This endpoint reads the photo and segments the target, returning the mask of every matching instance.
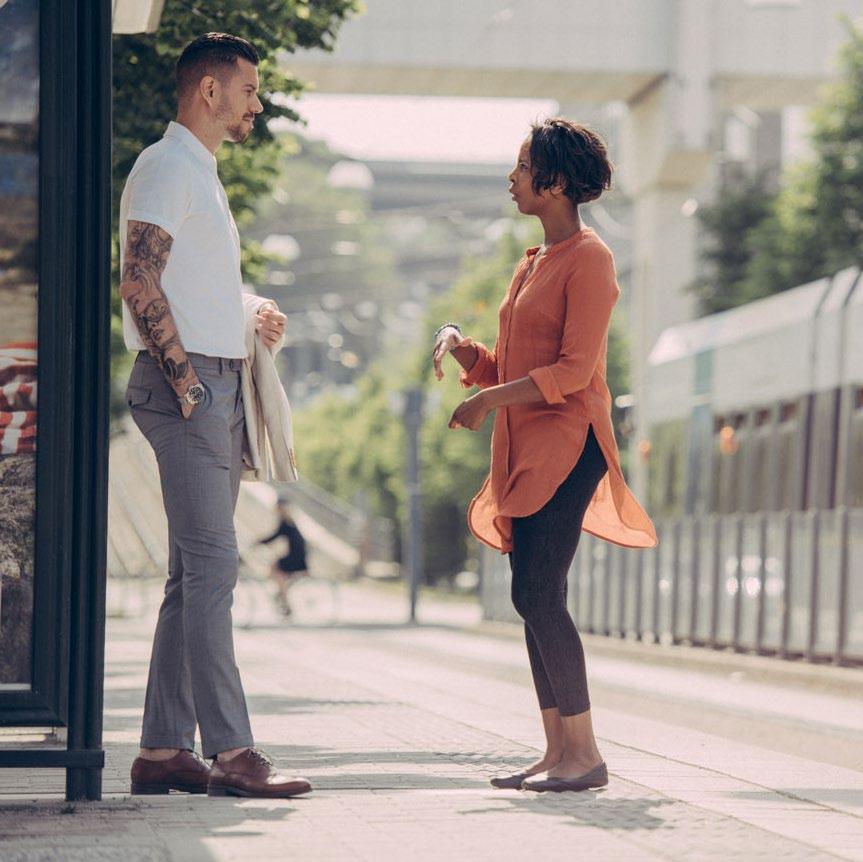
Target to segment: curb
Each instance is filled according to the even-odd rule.
[[[587,652],[606,657],[705,673],[710,673],[769,684],[798,687],[830,694],[863,699],[863,668],[840,666],[740,652],[733,649],[650,643],[629,639],[592,634],[580,633]],[[522,625],[515,623],[486,620],[472,630],[479,634],[521,640],[523,636]]]

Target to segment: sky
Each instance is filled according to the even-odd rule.
[[[511,164],[533,120],[557,113],[558,105],[554,100],[311,94],[292,104],[309,123],[303,133],[310,138],[324,140],[335,151],[359,160],[394,160],[498,164]],[[807,109],[786,108],[782,145],[783,163],[787,164],[809,155]]]
[[[309,94],[294,105],[309,123],[304,133],[311,138],[325,140],[332,149],[354,158],[366,160],[405,160],[507,164],[512,163],[532,121],[555,113],[558,103],[549,100],[337,95]]]

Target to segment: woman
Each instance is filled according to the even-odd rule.
[[[529,250],[518,264],[500,309],[498,338],[494,350],[463,336],[457,324],[446,324],[437,331],[433,362],[439,380],[443,358],[449,351],[462,367],[461,383],[481,389],[456,407],[448,427],[477,430],[491,410],[496,410],[490,475],[469,508],[469,525],[477,539],[510,555],[513,604],[524,620],[528,654],[546,735],[546,754],[523,773],[491,780],[495,787],[561,791],[601,787],[608,783],[607,770],[594,738],[581,641],[566,607],[566,578],[582,528],[600,537],[630,547],[653,547],[657,541],[652,523],[626,485],[622,475],[610,417],[611,397],[605,381],[609,318],[619,294],[612,255],[594,231],[581,225],[579,205],[597,199],[610,185],[612,169],[603,142],[589,129],[557,118],[534,125],[509,176],[510,190],[520,212],[541,219],[545,243]]]
[[[278,505],[279,524],[275,532],[259,541],[260,544],[268,544],[283,536],[288,542],[288,553],[274,562],[271,569],[271,576],[276,582],[278,589],[276,599],[284,616],[290,616],[292,612],[288,596],[289,589],[297,579],[308,574],[305,540],[294,521],[287,501],[279,500]]]

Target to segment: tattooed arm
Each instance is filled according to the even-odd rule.
[[[191,385],[199,381],[180,340],[167,298],[161,286],[161,277],[167,263],[173,240],[170,234],[154,224],[131,220],[127,224],[127,237],[120,293],[130,312],[148,352],[159,364],[168,382],[178,397],[182,397]],[[186,419],[192,413],[193,405],[182,403],[182,411]]]

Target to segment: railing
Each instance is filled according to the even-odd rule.
[[[628,549],[606,543],[584,532],[568,578],[568,602],[577,624],[583,632],[662,643],[681,643],[848,664],[863,663],[863,509],[841,509],[688,517],[658,523],[659,547],[648,550]],[[510,575],[507,557],[486,549],[482,557],[481,596],[486,619],[519,620],[510,601]]]

